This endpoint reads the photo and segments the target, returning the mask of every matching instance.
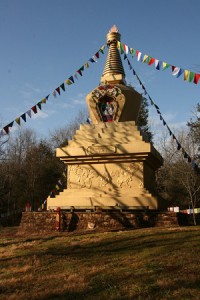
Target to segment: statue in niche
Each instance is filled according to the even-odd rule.
[[[102,118],[103,122],[112,122],[114,118],[114,114],[115,108],[114,109],[113,99],[110,97],[106,95],[99,100],[98,105],[99,110]]]

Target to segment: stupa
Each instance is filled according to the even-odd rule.
[[[121,36],[116,26],[113,26],[107,35],[107,44],[109,48],[105,66],[101,80],[101,84],[88,94],[86,98],[92,124],[88,124],[80,125],[80,128],[69,142],[67,146],[57,149],[56,155],[67,165],[66,188],[54,198],[47,198],[47,209],[55,209],[59,206],[61,209],[90,210],[95,210],[99,209],[104,210],[123,209],[121,210],[147,209],[154,210],[163,209],[163,203],[154,196],[155,190],[155,171],[162,165],[162,158],[156,149],[143,136],[136,125],[142,97],[134,88],[126,85],[125,78],[125,74],[117,44]]]

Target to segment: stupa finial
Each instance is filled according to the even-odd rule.
[[[124,84],[125,82],[125,74],[121,59],[120,54],[117,47],[118,46],[118,42],[120,42],[120,38],[121,36],[118,29],[114,24],[109,31],[106,37],[107,37],[107,44],[109,48],[105,66],[101,79],[102,84],[103,83],[120,83]]]
[[[118,33],[119,31],[117,27],[115,26],[117,25],[113,25],[109,31],[109,33],[114,32]]]

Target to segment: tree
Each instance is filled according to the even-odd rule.
[[[86,123],[86,121],[88,116],[88,112],[83,110],[80,110],[76,117],[75,115],[75,117],[74,120],[65,125],[64,127],[56,129],[52,132],[50,134],[50,141],[54,149],[58,147],[63,147],[67,145],[68,144],[68,140],[72,139],[77,129],[78,130],[80,126],[80,124],[85,123]]]
[[[194,143],[197,147],[197,152],[195,157],[198,161],[200,158],[200,105],[198,102],[196,109],[194,113],[194,117],[190,119],[190,120],[187,124],[190,130],[190,133],[193,139]]]
[[[200,205],[200,177],[197,173],[192,163],[188,163],[187,159],[183,155],[182,151],[177,149],[177,144],[171,140],[166,140],[165,135],[162,142],[163,148],[162,154],[164,158],[164,165],[158,170],[157,177],[158,189],[159,193],[162,197],[168,201],[169,206],[178,206],[182,209],[188,208],[188,206],[193,208],[194,213],[194,208]],[[191,157],[195,157],[196,149],[193,138],[189,132],[182,130],[177,135],[178,139],[182,146]],[[194,225],[196,223],[195,216],[193,212]]]
[[[147,140],[147,141],[151,142],[153,138],[153,135],[150,130],[148,122],[149,114],[148,103],[146,98],[144,97],[142,97],[142,101],[140,110],[137,122],[137,124],[139,128],[143,133]]]
[[[2,212],[11,211],[17,208],[24,208],[27,201],[31,202],[33,208],[36,209],[46,198],[57,183],[63,172],[64,166],[55,156],[55,154],[50,144],[43,140],[37,141],[35,132],[29,129],[19,131],[12,137],[10,139],[5,148],[4,161],[1,161],[0,166],[0,208]]]

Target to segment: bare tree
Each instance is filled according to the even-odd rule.
[[[164,165],[160,169],[157,174],[158,189],[161,196],[168,200],[170,206],[174,206],[179,205],[182,209],[189,206],[193,208],[193,215],[194,225],[196,222],[194,212],[195,207],[200,204],[200,177],[196,171],[194,163],[188,161],[187,154],[184,158],[185,151],[191,158],[194,158],[197,150],[197,146],[194,142],[192,135],[186,130],[181,130],[176,134],[181,145],[181,149],[177,149],[177,142],[173,140],[173,138],[167,140],[165,134],[161,140],[162,144],[162,154],[164,158]]]
[[[88,116],[88,112],[85,110],[81,110],[74,119],[74,120],[65,125],[64,127],[56,129],[52,132],[50,132],[50,141],[54,149],[58,147],[63,147],[68,144],[68,140],[72,139],[72,138],[76,131],[80,126],[80,124],[86,123],[87,118]]]

